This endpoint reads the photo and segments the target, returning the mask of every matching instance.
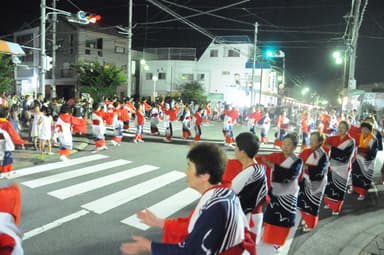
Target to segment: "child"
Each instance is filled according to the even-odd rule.
[[[136,108],[136,121],[137,121],[136,125],[137,129],[136,134],[134,139],[134,143],[138,143],[139,142],[143,143],[144,141],[142,140],[143,136],[143,132],[145,116],[144,117],[143,107],[140,103]]]
[[[53,155],[52,150],[51,142],[52,136],[52,127],[53,119],[51,115],[51,111],[49,107],[43,105],[42,110],[42,114],[39,120],[38,119],[39,129],[39,142],[40,150],[43,154],[44,152],[46,143],[47,144],[48,150],[47,154],[49,155]]]
[[[12,125],[10,121],[8,120],[9,112],[8,108],[4,108],[0,107],[0,130],[2,130],[1,135],[5,141],[4,146],[2,150],[3,155],[2,158],[2,164],[0,168],[0,179],[15,173],[12,169],[13,169],[13,159],[11,151],[15,150],[14,149],[14,144],[27,144],[27,141],[22,140],[19,135],[15,130]]]

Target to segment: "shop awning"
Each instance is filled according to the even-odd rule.
[[[19,44],[2,40],[0,40],[0,53],[4,54],[19,55],[25,55],[25,53]]]

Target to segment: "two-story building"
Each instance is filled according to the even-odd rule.
[[[56,63],[53,69],[47,72],[45,86],[45,94],[47,98],[51,98],[53,85],[55,86],[57,97],[71,98],[69,97],[79,96],[81,89],[76,74],[72,72],[70,66],[81,61],[88,62],[97,61],[103,64],[113,64],[127,70],[127,49],[128,42],[126,37],[118,34],[115,28],[102,29],[93,25],[83,25],[70,23],[63,19],[58,20],[56,32],[56,43],[52,43],[52,29],[47,30],[46,54],[51,57],[54,49],[56,52]],[[16,90],[18,94],[23,95],[27,94],[34,95],[39,91],[39,74],[41,69],[40,58],[40,27],[28,29],[20,31],[14,32],[14,41],[25,47],[26,56],[23,57],[22,64],[17,67],[16,74]],[[138,51],[132,51],[133,73],[131,91],[132,96],[138,92],[139,80],[138,73],[135,68],[138,64],[143,55]],[[127,93],[127,84],[123,84],[116,93],[120,96],[125,96]],[[55,71],[55,79],[52,81],[52,72]]]
[[[262,61],[262,55],[256,55],[255,67],[253,64],[254,47],[248,36],[219,36],[214,39],[197,60],[195,49],[163,48],[158,48],[144,49],[144,55],[148,69],[141,68],[141,94],[145,96],[174,94],[175,90],[180,92],[182,85],[190,81],[197,81],[202,84],[209,98],[213,100],[219,100],[238,105],[248,105],[255,104],[272,105],[277,103],[278,93],[278,77],[283,74],[276,70],[266,61]],[[156,59],[147,58],[147,52],[152,54]]]

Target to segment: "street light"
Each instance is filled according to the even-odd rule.
[[[336,51],[332,53],[332,56],[336,64],[339,65],[343,63],[343,59],[342,55],[340,51]]]
[[[304,97],[309,91],[309,88],[307,87],[306,87],[302,89],[301,93]]]
[[[153,92],[154,102],[157,96],[156,87],[156,83],[158,80],[158,76],[156,75],[155,74],[152,78],[152,79],[154,83]]]

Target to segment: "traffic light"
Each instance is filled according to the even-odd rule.
[[[85,12],[83,11],[79,11],[77,14],[78,19],[86,24],[91,23],[96,23],[100,21],[102,16],[94,14]]]
[[[48,56],[45,56],[43,64],[43,69],[47,71],[51,70],[53,66],[52,63],[52,57]]]

